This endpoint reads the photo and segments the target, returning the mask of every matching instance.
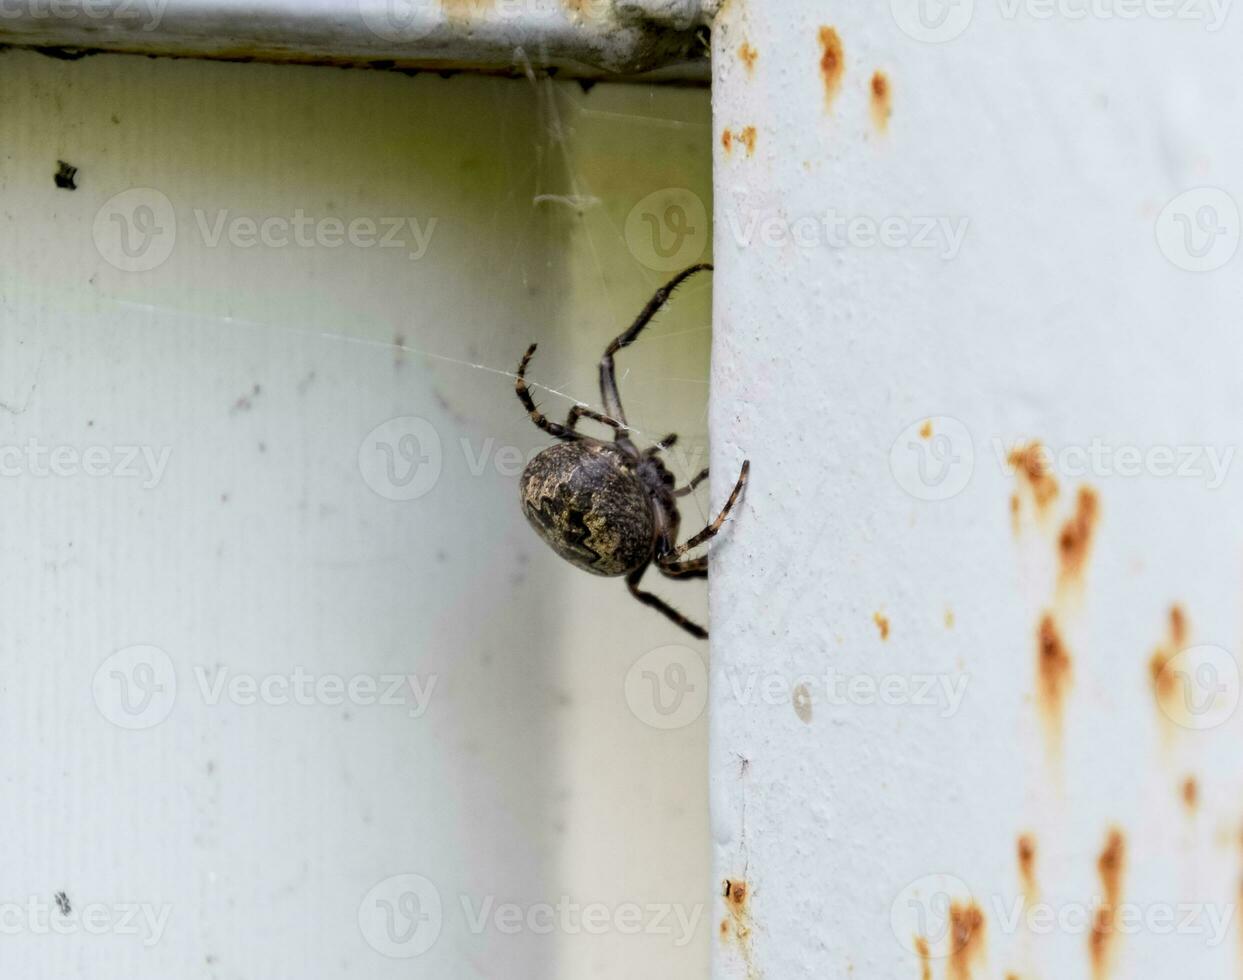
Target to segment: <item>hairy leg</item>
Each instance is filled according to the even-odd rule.
[[[637,600],[651,608],[655,609],[696,638],[703,639],[708,638],[708,632],[653,594],[640,590],[638,586],[648,566],[644,565],[627,577],[627,584],[630,592]]]

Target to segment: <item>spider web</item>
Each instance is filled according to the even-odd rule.
[[[555,326],[514,316],[502,331],[489,313],[458,309],[432,295],[416,299],[405,322],[359,322],[346,329],[317,329],[243,316],[214,315],[215,325],[324,341],[406,358],[435,374],[456,419],[528,452],[547,438],[532,426],[507,383],[494,387],[467,381],[461,371],[514,380],[517,361],[530,341],[541,345],[526,379],[546,415],[559,422],[574,404],[601,410],[596,371],[603,348],[628,326],[652,293],[685,266],[710,259],[710,117],[707,90],[602,84],[590,87],[537,75],[528,66],[525,81],[471,80],[492,103],[502,126],[494,166],[500,180],[472,234],[485,258],[503,263],[489,274],[506,289],[558,293],[536,309]],[[633,345],[617,355],[617,379],[630,428],[641,444],[656,444],[675,431],[680,441],[661,456],[681,486],[707,465],[707,410],[711,277],[703,274],[684,284]],[[685,531],[695,516],[707,523],[706,487],[681,500]],[[121,300],[118,306],[164,317],[190,316],[173,304]],[[680,250],[653,250],[653,243],[683,239],[687,221],[694,233]],[[447,315],[456,318],[451,339],[436,324]],[[583,432],[609,437],[584,420]],[[531,242],[541,242],[543,254],[529,255]],[[432,81],[451,89],[465,80]]]
[[[589,318],[571,328],[575,363],[560,367],[551,345],[565,344],[565,333],[550,338],[537,326],[499,337],[493,323],[473,323],[469,347],[480,355],[464,359],[413,341],[381,344],[439,365],[515,379],[514,366],[529,340],[541,343],[526,379],[546,415],[559,422],[574,404],[601,410],[595,369],[605,345],[628,326],[652,293],[683,266],[710,259],[710,121],[707,91],[602,85],[591,88],[538,76],[528,66],[525,81],[538,124],[528,156],[504,155],[508,187],[494,210],[528,209],[532,239],[551,226],[549,263],[563,267],[571,317],[582,310]],[[707,465],[707,408],[711,278],[704,275],[685,283],[634,344],[617,356],[617,379],[631,430],[642,443],[656,444],[676,430],[680,441],[662,456],[680,486]],[[678,215],[692,207],[703,208],[692,237],[676,254],[653,254],[649,234],[677,243]],[[490,424],[507,437],[547,439],[535,430],[510,392],[512,408]],[[530,281],[532,272],[514,252],[500,277]],[[681,502],[706,524],[705,489]],[[376,343],[362,338],[340,336],[350,343]],[[513,95],[497,90],[492,97],[505,101]],[[581,431],[597,434],[586,420]]]

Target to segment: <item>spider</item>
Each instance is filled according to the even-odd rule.
[[[565,560],[585,571],[607,577],[625,576],[629,591],[638,601],[656,610],[697,638],[707,638],[708,632],[656,596],[639,588],[640,581],[652,563],[667,578],[708,578],[708,556],[684,559],[686,553],[716,536],[747,483],[750,461],[744,461],[737,483],[717,518],[680,546],[676,544],[681,518],[676,500],[693,492],[709,473],[706,468],[680,489],[658,455],[677,441],[676,433],[640,452],[631,438],[615,379],[614,354],[633,343],[678,287],[696,273],[714,268],[708,263],[686,268],[655,293],[631,326],[608,346],[598,367],[605,414],[575,404],[563,425],[550,420],[540,412],[526,386],[525,373],[538,345],[529,346],[518,367],[514,389],[535,426],[562,441],[539,452],[526,467],[521,478],[521,502],[525,516],[544,541]],[[589,418],[613,430],[612,443],[593,438],[576,431],[580,419]]]

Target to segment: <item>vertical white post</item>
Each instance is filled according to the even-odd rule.
[[[1238,205],[1243,176],[1238,57],[1242,20],[1209,3],[1043,4],[1032,0],[831,5],[805,0],[768,3],[727,2],[714,25],[716,272],[712,422],[714,500],[722,499],[744,456],[753,462],[747,499],[716,548],[712,587],[711,773],[718,898],[714,977],[1234,977],[1243,766],[1237,708],[1243,518],[1237,469],[1241,304]]]

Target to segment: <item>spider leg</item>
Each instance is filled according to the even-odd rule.
[[[749,461],[744,461],[739,478],[730,496],[721,512],[713,522],[684,543],[657,559],[659,563],[665,566],[675,564],[680,557],[690,550],[715,536],[720,529],[736,502],[747,482],[749,471]]]
[[[518,398],[526,409],[531,420],[537,427],[560,439],[567,441],[576,441],[582,437],[574,431],[572,424],[567,427],[551,421],[539,411],[526,385],[525,372],[531,359],[537,348],[537,344],[531,344],[521,361],[516,374],[515,389]]]
[[[708,636],[708,632],[690,620],[675,609],[653,594],[639,589],[638,585],[649,565],[645,564],[631,573],[627,578],[627,585],[632,596],[645,605],[657,610],[686,631],[697,638],[705,640]]]
[[[619,432],[625,431],[625,426],[614,419],[593,410],[585,406],[576,404],[571,409],[567,418],[566,427],[572,431],[576,431],[579,420],[584,417],[588,418],[605,425]]]
[[[667,564],[657,564],[658,570],[667,577],[674,578],[708,578],[708,558],[705,556],[698,558]]]
[[[674,491],[674,497],[683,497],[688,495],[694,491],[700,483],[708,477],[709,473],[709,469],[705,468],[692,479],[686,486]]]
[[[677,443],[678,437],[676,433],[667,436],[661,439],[656,443],[644,451],[644,456],[651,458],[670,448]]]
[[[694,274],[714,268],[711,264],[704,263],[692,266],[682,271],[654,294],[632,325],[609,345],[602,358],[599,369],[602,400],[607,414],[625,425],[626,420],[616,382],[614,356],[618,351],[634,342],[642,331],[666,302],[675,289]],[[618,439],[625,438],[619,431]]]

